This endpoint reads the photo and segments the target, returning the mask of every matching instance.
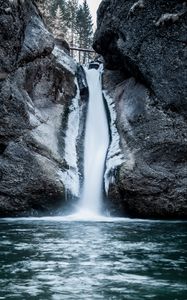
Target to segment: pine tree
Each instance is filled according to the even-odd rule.
[[[83,5],[84,21],[84,29],[85,27],[84,34],[84,47],[86,47],[86,48],[91,46],[91,44],[93,36],[93,24],[91,14],[89,8],[89,7],[86,0],[84,0]]]
[[[76,18],[78,10],[78,0],[68,0],[66,8],[67,10],[66,15],[67,25],[69,28],[69,34],[68,38],[69,42],[73,45],[75,41],[76,23]]]
[[[38,6],[46,22],[46,23],[49,27],[49,29],[52,23],[52,17],[50,11],[51,6],[51,2],[52,2],[54,1],[46,0],[38,0]]]
[[[63,14],[61,9],[59,5],[58,4],[57,8],[53,22],[53,33],[55,37],[62,37],[64,38],[66,30],[63,18]]]
[[[84,14],[83,7],[80,5],[77,12],[76,21],[76,28],[77,38],[77,42],[80,48],[83,47],[84,30],[84,26],[83,22],[84,18]]]
[[[60,7],[62,12],[63,16],[65,15],[66,5],[66,0],[52,0],[51,2],[50,11],[52,16],[55,17],[58,6]]]
[[[76,21],[76,41],[77,45],[79,48],[83,48],[84,30],[83,22],[84,16],[83,7],[80,5],[77,12]],[[80,51],[79,53],[79,61],[80,63],[83,59],[82,53]]]
[[[78,46],[79,48],[83,48],[87,49],[91,48],[92,42],[93,31],[92,26],[92,19],[87,1],[88,0],[84,0],[82,5],[78,5],[78,0],[36,0],[41,11],[48,26],[56,37],[65,39],[70,44],[73,46]],[[86,60],[90,58],[90,54],[86,53],[79,53],[79,60],[84,64]],[[74,54],[72,50],[72,56]]]
[[[78,36],[77,40],[78,40],[79,47],[87,49],[91,48],[92,43],[93,31],[93,26],[92,19],[88,5],[86,0],[84,0],[83,5],[80,5],[78,11],[77,10],[76,27],[76,31]],[[82,56],[81,60],[84,64],[86,60],[86,57],[90,58],[90,54],[85,52]]]

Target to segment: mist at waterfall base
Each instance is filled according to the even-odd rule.
[[[1,264],[0,273],[0,299],[7,300],[88,300],[144,300],[148,299],[157,300],[183,300],[187,298],[186,273],[186,256],[187,222],[171,222],[143,220],[124,218],[109,218],[102,215],[103,185],[103,176],[106,156],[109,140],[108,128],[101,90],[100,71],[85,69],[90,94],[86,125],[84,161],[84,185],[76,213],[66,216],[35,218],[9,218],[0,220],[0,260]],[[76,117],[77,99],[76,97],[72,109],[73,114],[69,120],[70,124]],[[67,148],[67,156],[71,149],[70,144]],[[68,132],[73,131],[71,126]],[[74,159],[72,165],[76,165]]]

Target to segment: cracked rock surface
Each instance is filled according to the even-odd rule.
[[[186,1],[145,0],[141,1],[125,0],[103,0],[98,11],[98,26],[94,40],[94,49],[103,56],[105,61],[104,88],[113,97],[117,114],[117,126],[120,137],[120,142],[124,155],[124,162],[114,170],[111,170],[112,177],[108,193],[110,209],[113,214],[145,218],[180,219],[187,219],[187,126],[186,122],[187,116],[187,83],[186,78],[187,48],[186,32],[187,24],[187,10]]]
[[[76,93],[76,87],[74,81],[76,68],[75,64],[63,49],[54,48],[54,41],[53,37],[44,24],[41,16],[33,1],[28,0],[22,1],[8,1],[0,0],[0,217],[13,216],[47,215],[57,213],[65,201],[65,188],[59,174],[68,167],[66,163],[62,158],[64,149],[64,139],[68,108],[69,104]]]

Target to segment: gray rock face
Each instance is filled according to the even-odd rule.
[[[163,102],[167,108],[176,111],[187,110],[186,97],[185,91],[186,83],[184,84],[186,60],[186,22],[187,8],[184,1],[166,1],[162,0],[156,1],[150,0],[138,1],[132,0],[124,1],[105,0],[101,4],[98,14],[98,29],[95,36],[94,48],[100,53],[104,55],[107,66],[111,68],[120,68],[122,65],[125,72],[146,83]],[[168,13],[173,14],[178,14],[178,19],[174,21],[170,19],[158,25],[158,21]],[[133,10],[133,5],[139,2],[143,3],[142,7],[137,5]],[[184,87],[178,89],[183,83]]]
[[[68,108],[76,92],[76,86],[74,82],[76,69],[76,65],[63,49],[54,48],[54,39],[45,27],[36,6],[31,0],[19,1],[1,1],[0,1],[0,128],[0,217],[13,216],[43,215],[56,213],[65,203],[65,188],[61,174],[66,171],[68,167],[66,161],[62,159],[64,150],[64,139],[67,121]]]
[[[106,68],[112,70],[104,72],[104,88],[114,100],[117,117],[117,126],[120,137],[120,143],[124,156],[124,162],[113,171],[113,178],[110,183],[108,193],[110,208],[113,214],[129,215],[134,217],[153,218],[187,218],[187,127],[186,123],[187,111],[187,104],[186,93],[187,89],[186,74],[186,35],[187,9],[184,1],[166,1],[162,0],[156,1],[151,0],[137,1],[129,0],[125,1],[106,0],[101,3],[98,13],[98,28],[95,35],[94,44],[95,50],[104,57]]]

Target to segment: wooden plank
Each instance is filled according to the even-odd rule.
[[[76,47],[71,47],[70,45],[70,50],[73,50],[83,52],[95,53],[95,51],[91,49],[80,48]]]

